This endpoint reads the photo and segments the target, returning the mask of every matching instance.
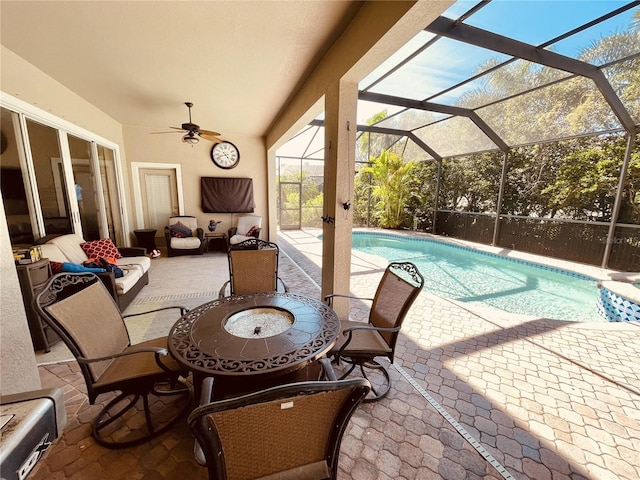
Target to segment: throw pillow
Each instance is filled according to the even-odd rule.
[[[169,226],[170,231],[172,232],[176,232],[182,235],[183,236],[178,238],[188,237],[192,237],[192,230],[188,227],[179,221],[178,222],[174,224]]]
[[[257,226],[252,226],[246,234],[246,236],[255,236],[255,234],[259,227],[256,225]]]
[[[171,237],[178,238],[185,238],[183,234],[177,231],[173,230],[170,229],[170,231]]]
[[[122,256],[110,238],[82,243],[79,245],[89,258],[109,257],[118,258],[122,258]]]
[[[52,274],[56,274],[62,272],[63,263],[61,262],[50,261],[51,271],[52,269]]]

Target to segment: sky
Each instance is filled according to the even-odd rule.
[[[469,25],[494,32],[536,46],[541,44],[629,3],[629,1],[609,0],[494,0],[465,20]],[[507,56],[442,38],[435,44],[439,48],[431,47],[396,72],[372,87],[370,91],[422,100],[428,98],[440,91],[456,84],[477,72],[478,66],[489,58],[508,59]],[[552,47],[555,52],[575,58],[580,54],[581,49],[602,37],[628,28],[637,6],[620,15],[561,41]],[[376,79],[433,38],[433,34],[422,31],[359,83],[359,89],[370,87]],[[455,19],[478,3],[479,0],[459,0],[441,15]],[[383,108],[378,104],[360,101],[358,107],[357,122],[362,123]],[[466,89],[459,89],[447,97],[433,100],[442,103],[452,104]],[[393,114],[397,107],[388,107],[388,113]]]

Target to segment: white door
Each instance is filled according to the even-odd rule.
[[[139,173],[140,189],[144,227],[148,229],[156,229],[156,243],[164,245],[164,228],[168,223],[169,217],[179,214],[178,186],[176,170],[172,168],[165,169],[157,168],[140,168]]]

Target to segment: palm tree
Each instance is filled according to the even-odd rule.
[[[380,226],[384,228],[397,228],[402,225],[406,205],[411,193],[407,186],[412,178],[416,164],[412,162],[404,163],[398,155],[385,149],[377,158],[373,158],[370,165],[360,170],[359,175],[370,173],[372,178],[370,189],[375,203],[374,213],[378,218]]]

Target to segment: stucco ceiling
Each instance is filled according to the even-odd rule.
[[[0,2],[0,38],[3,45],[124,125],[130,125],[164,129],[189,121],[184,101],[193,101],[192,120],[204,129],[220,131],[224,137],[235,135],[263,136],[280,110],[358,11],[362,2],[348,1],[110,1],[100,2],[78,1],[4,1]]]

